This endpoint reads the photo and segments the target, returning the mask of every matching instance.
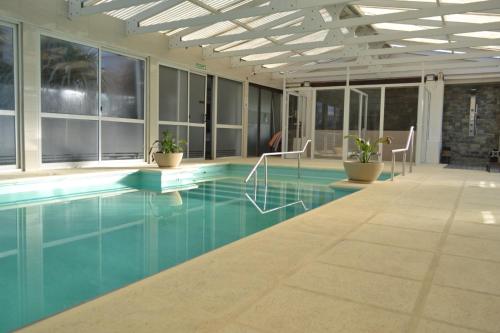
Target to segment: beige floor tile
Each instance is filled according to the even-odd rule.
[[[436,208],[427,207],[425,208],[416,206],[411,204],[407,204],[403,205],[403,204],[398,203],[396,204],[388,205],[384,207],[383,211],[390,213],[403,214],[407,214],[411,216],[420,216],[441,219],[447,220],[451,215],[452,209]]]
[[[500,225],[494,225],[474,223],[468,222],[458,221],[454,221],[449,232],[453,234],[469,237],[474,237],[500,241]]]
[[[417,216],[413,216],[406,214],[400,214],[390,213],[384,212],[377,215],[368,222],[370,223],[384,225],[428,231],[442,232],[446,224],[446,220],[442,219],[438,219],[427,217]]]
[[[496,241],[474,238],[453,235],[449,235],[446,240],[443,250],[444,253],[457,255],[480,259],[491,260],[500,262],[500,242]]]
[[[293,286],[317,292],[348,299],[358,302],[378,306],[397,311],[411,312],[421,286],[420,282],[388,276],[380,274],[367,272],[320,263],[313,263],[303,268],[284,282],[288,285]]]
[[[253,333],[266,333],[270,331],[266,331],[259,329],[254,328],[246,325],[235,323],[229,323],[231,324],[227,325],[220,329],[214,330],[208,330],[204,332],[202,331],[198,333]]]
[[[334,237],[340,238],[357,227],[361,222],[348,219],[343,219],[337,216],[315,215],[310,216],[308,215],[301,215],[283,224],[282,230],[285,230],[301,232],[306,232],[321,235],[330,235]]]
[[[436,274],[433,282],[437,284],[465,289],[499,295],[500,297],[500,263],[494,263],[492,262],[453,256],[443,255],[440,259]]]
[[[288,287],[279,287],[272,292],[240,316],[238,321],[276,333],[302,333],[306,332],[323,333],[349,332],[366,333],[382,332],[386,333],[397,332],[403,332],[410,318],[404,315],[371,307]]]
[[[321,256],[318,260],[323,262],[345,266],[406,278],[417,279],[423,279],[433,258],[433,254],[429,252],[414,250],[350,240],[345,240]]]
[[[482,333],[476,330],[454,326],[447,324],[434,321],[430,320],[422,319],[419,323],[416,333]]]
[[[500,328],[500,297],[483,294],[452,288],[433,286],[426,302],[423,314],[427,317],[447,322],[455,325],[492,332],[498,332]]]
[[[472,222],[480,223],[485,224],[493,224],[500,225],[500,208],[498,208],[498,205],[480,205],[462,204],[457,208],[454,219],[456,220]]]
[[[440,240],[441,234],[432,232],[414,230],[370,224],[366,224],[347,236],[349,239],[353,239],[382,244],[416,249],[432,251],[436,249]]]

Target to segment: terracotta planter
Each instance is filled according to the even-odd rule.
[[[179,166],[181,162],[183,157],[183,153],[170,153],[166,154],[160,153],[154,153],[154,158],[159,167],[177,167]]]
[[[349,180],[353,181],[364,182],[372,182],[378,179],[378,178],[382,172],[384,166],[384,162],[376,162],[362,163],[358,161],[344,161],[344,167],[347,174]]]

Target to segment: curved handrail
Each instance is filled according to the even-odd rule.
[[[284,155],[299,154],[300,158],[300,154],[304,153],[307,148],[307,146],[313,141],[309,139],[308,139],[303,148],[301,151],[282,152],[266,153],[262,154],[260,158],[251,171],[245,180],[246,184],[254,174],[259,166],[263,160],[269,156],[277,156]],[[267,178],[267,169],[266,171],[266,180]],[[297,167],[300,168],[300,166]]]

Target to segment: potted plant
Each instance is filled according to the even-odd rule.
[[[167,130],[162,133],[163,137],[161,140],[156,140],[152,145],[149,152],[150,156],[153,149],[156,148],[157,150],[153,155],[153,161],[156,161],[159,167],[177,167],[181,163],[183,156],[183,150],[182,146],[184,146],[188,143],[184,140],[180,140],[178,143]]]
[[[364,182],[374,182],[380,175],[384,166],[384,162],[374,161],[370,161],[372,157],[378,155],[378,146],[380,143],[385,144],[389,144],[393,141],[391,137],[384,137],[380,138],[373,143],[368,140],[363,139],[355,135],[348,135],[344,138],[353,138],[358,148],[358,152],[351,154],[351,158],[356,156],[357,160],[352,160],[344,161],[344,167],[349,180]]]

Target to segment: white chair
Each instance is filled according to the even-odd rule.
[[[406,146],[405,148],[395,149],[392,150],[392,157],[391,178],[392,182],[394,179],[394,173],[396,158],[396,154],[399,153],[403,153],[402,166],[402,173],[403,177],[405,175],[406,154],[409,149],[410,151],[410,161],[409,159],[410,164],[409,169],[410,173],[412,172],[412,168],[413,162],[412,163],[414,144],[414,136],[415,132],[414,130],[414,126],[411,126],[407,140]]]

